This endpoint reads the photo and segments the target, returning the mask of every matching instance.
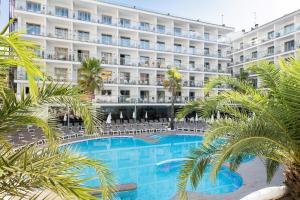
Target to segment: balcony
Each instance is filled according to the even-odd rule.
[[[136,85],[136,80],[130,79],[120,79],[119,84],[130,85]]]

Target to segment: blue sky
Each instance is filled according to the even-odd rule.
[[[254,24],[254,13],[256,13],[256,23],[261,24],[265,23],[295,10],[300,9],[300,0],[113,0],[116,2],[124,3],[133,6],[168,13],[175,15],[197,19],[214,23],[221,23],[221,15],[224,14],[224,22],[226,25],[235,27],[237,31],[244,29],[249,30]],[[8,16],[8,0],[1,0],[0,27],[2,27],[7,22]]]

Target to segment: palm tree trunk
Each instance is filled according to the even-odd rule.
[[[292,165],[294,164],[287,166],[284,173],[285,175],[285,182],[284,182],[288,189],[287,197],[288,195],[289,197],[289,199],[292,200],[299,200],[300,198],[300,166],[298,165]]]
[[[171,130],[174,130],[174,124],[175,113],[174,109],[175,111],[174,105],[175,99],[175,95],[172,96],[171,109],[171,117],[170,126]]]

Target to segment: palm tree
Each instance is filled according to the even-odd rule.
[[[112,176],[110,172],[103,163],[89,159],[74,152],[68,149],[59,149],[57,137],[59,133],[55,126],[55,121],[50,118],[45,117],[41,111],[46,105],[56,104],[70,107],[77,115],[82,117],[84,121],[86,129],[86,133],[93,133],[100,120],[96,115],[89,102],[82,101],[82,95],[77,88],[51,83],[46,85],[44,81],[39,86],[35,81],[36,76],[44,79],[43,75],[38,66],[33,59],[36,58],[34,52],[36,46],[31,42],[21,39],[21,34],[13,32],[8,34],[3,30],[0,34],[0,69],[1,73],[0,80],[0,198],[10,195],[19,197],[30,196],[38,196],[45,190],[62,198],[71,199],[97,199],[90,194],[94,189],[84,187],[82,184],[86,179],[80,178],[79,173],[86,167],[92,167],[96,170],[98,179],[100,180],[103,199],[112,199],[114,190]],[[21,148],[17,149],[10,144],[6,139],[5,134],[10,133],[19,126],[30,124],[41,128],[47,137],[49,142],[49,146],[42,148],[38,148],[34,145],[27,145]],[[13,90],[8,87],[5,75],[10,66],[19,66],[24,67],[29,77],[30,92],[27,96],[23,90],[19,99]]]
[[[265,62],[261,63],[257,66],[250,67],[250,71],[256,73],[262,82],[262,88],[256,90],[250,83],[232,78],[225,77],[221,77],[212,81],[208,86],[207,91],[218,85],[225,83],[234,86],[235,90],[228,91],[224,91],[216,96],[192,102],[181,110],[177,117],[184,116],[192,111],[196,111],[201,115],[208,118],[212,112],[219,111],[227,114],[230,118],[219,119],[210,124],[205,137],[203,145],[192,152],[190,156],[191,160],[187,161],[181,171],[178,184],[181,198],[186,200],[187,196],[185,191],[188,181],[196,189],[206,167],[210,164],[212,165],[212,175],[214,178],[225,160],[231,159],[230,169],[236,170],[240,164],[243,156],[251,154],[261,158],[265,161],[266,165],[267,181],[270,182],[279,165],[284,165],[285,184],[288,190],[289,199],[293,200],[300,199],[300,114],[300,61],[293,58],[288,61],[281,60],[278,67],[272,64]],[[215,141],[221,139],[224,143],[217,145]]]
[[[167,79],[163,81],[164,88],[168,90],[171,94],[171,110],[170,114],[171,116],[170,127],[172,131],[174,128],[175,109],[174,106],[177,95],[177,91],[178,93],[181,89],[181,85],[182,75],[178,72],[177,68],[172,68],[167,71]]]
[[[101,90],[103,83],[101,76],[100,72],[101,73],[103,69],[101,66],[101,62],[98,59],[94,58],[88,58],[84,60],[83,59],[81,66],[81,68],[79,70],[79,87],[85,92],[86,92],[90,99],[92,100],[94,97],[95,90]]]
[[[241,70],[240,72],[236,77],[237,79],[241,81],[245,81],[249,80],[249,72],[246,70]]]

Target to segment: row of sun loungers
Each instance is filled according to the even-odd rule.
[[[84,126],[73,126],[69,127],[63,126],[57,128],[63,133],[60,137],[61,140],[70,140],[78,138],[91,137],[95,137],[115,135],[138,135],[142,134],[163,133],[168,131],[168,123],[167,119],[158,119],[160,120],[138,121],[126,121],[118,123],[107,124],[101,127],[97,127],[95,133],[91,135],[84,134]],[[6,136],[10,142],[16,146],[22,146],[30,143],[45,144],[47,141],[47,139],[40,128],[35,127],[31,126],[25,126],[19,128],[14,132]],[[203,133],[206,127],[206,122],[175,122],[175,130],[182,132],[192,132]]]

